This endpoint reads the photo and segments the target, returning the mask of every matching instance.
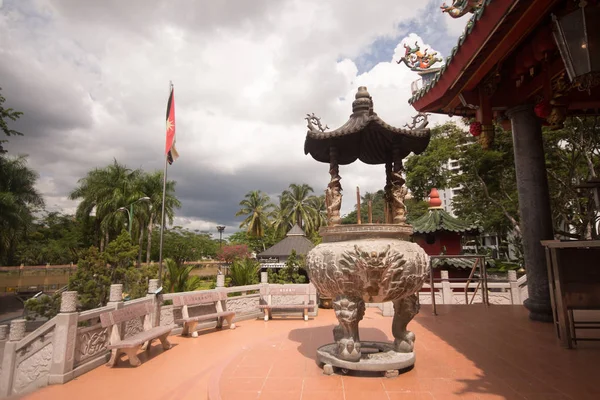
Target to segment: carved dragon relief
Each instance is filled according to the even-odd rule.
[[[451,17],[455,18],[459,18],[463,16],[468,13],[473,13],[482,7],[483,0],[453,0],[451,6],[446,5],[444,2],[441,7],[440,7],[443,13],[448,13]]]

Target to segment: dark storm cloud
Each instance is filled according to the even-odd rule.
[[[239,203],[250,190],[260,190],[270,195],[272,202],[278,203],[277,196],[292,183],[302,184],[306,183],[313,187],[317,195],[322,194],[328,180],[327,166],[316,162],[307,156],[305,161],[300,162],[293,166],[283,166],[275,168],[268,165],[256,165],[241,169],[234,174],[227,174],[206,166],[199,167],[192,162],[180,159],[169,168],[169,178],[177,181],[177,195],[182,203],[182,208],[177,216],[197,218],[208,221],[213,221],[237,227],[243,217],[235,217],[235,213],[239,210]]]

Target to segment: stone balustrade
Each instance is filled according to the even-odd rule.
[[[114,284],[110,286],[109,300],[106,306],[81,312],[77,312],[77,292],[67,291],[62,293],[60,313],[33,332],[26,333],[26,320],[12,320],[10,326],[0,324],[0,398],[27,393],[49,384],[62,384],[106,363],[109,355],[107,348],[110,336],[108,330],[100,325],[99,316],[105,312],[145,302],[152,302],[156,307],[156,311],[152,317],[152,323],[158,325],[177,325],[173,322],[181,317],[181,307],[176,307],[170,304],[173,297],[182,293],[158,293],[158,280],[152,278],[148,285],[147,296],[129,301],[123,301],[123,284]],[[223,291],[227,293],[227,309],[237,312],[234,321],[261,318],[263,313],[258,307],[260,300],[260,287],[268,284],[266,274],[260,278],[262,284],[225,288],[225,275],[218,275],[216,291]],[[137,333],[142,327],[133,321],[127,321],[124,331],[125,337]],[[199,324],[197,328],[210,328],[216,326],[216,320]],[[179,334],[183,328],[178,325],[171,334]],[[316,294],[310,299],[317,303]],[[316,317],[317,309],[310,314]]]

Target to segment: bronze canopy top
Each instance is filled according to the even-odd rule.
[[[305,154],[309,154],[318,162],[330,163],[331,148],[335,148],[337,155],[337,164],[342,165],[350,164],[358,159],[367,164],[375,165],[388,163],[393,161],[394,156],[404,158],[412,152],[419,154],[425,150],[430,140],[430,129],[426,128],[428,123],[426,114],[420,114],[414,117],[411,125],[406,124],[406,129],[393,127],[382,120],[373,110],[373,101],[365,86],[360,86],[353,102],[353,113],[345,124],[335,130],[327,131],[328,127],[323,128],[319,119],[312,114],[307,116],[308,130],[305,142]]]

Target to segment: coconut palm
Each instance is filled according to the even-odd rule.
[[[283,204],[290,221],[297,224],[308,232],[313,232],[316,225],[315,214],[313,206],[315,196],[311,194],[315,191],[307,184],[300,184],[291,183],[288,189],[284,190],[281,196],[281,200]]]
[[[240,224],[240,228],[246,227],[249,234],[256,237],[263,237],[265,228],[269,225],[268,217],[273,206],[268,195],[259,190],[255,190],[247,193],[244,199],[238,204],[242,207],[236,214],[236,216],[245,216],[244,221]]]
[[[89,217],[94,209],[102,236],[100,243],[101,250],[109,241],[111,231],[119,231],[128,215],[119,211],[120,207],[125,207],[145,195],[139,189],[138,181],[141,174],[141,170],[132,170],[114,160],[112,164],[104,168],[91,170],[84,178],[80,179],[78,187],[69,194],[72,200],[82,199],[77,208],[77,217]]]
[[[275,232],[276,236],[280,236],[282,237],[291,229],[293,225],[290,219],[281,195],[279,195],[279,204],[273,204],[272,209],[269,215],[271,221],[271,225]]]
[[[325,195],[319,196],[314,196],[310,199],[310,203],[312,215],[313,225],[313,231],[317,231],[322,226],[326,226],[328,221],[327,220],[327,211],[325,201]]]
[[[152,241],[152,232],[155,225],[161,223],[160,218],[162,211],[163,171],[156,171],[152,173],[146,173],[142,175],[139,181],[139,189],[145,196],[151,199],[147,202],[143,202],[142,213],[140,213],[140,225],[146,224],[147,232],[147,240],[146,263],[150,262],[151,247]],[[181,203],[175,196],[175,189],[176,181],[168,180],[166,184],[165,205],[165,217],[171,225],[173,222],[174,214],[174,210],[181,207]],[[141,250],[141,242],[142,238],[140,236],[140,252]],[[142,225],[139,232],[143,229]]]
[[[41,194],[36,190],[35,185],[38,176],[36,172],[28,167],[26,157],[8,157],[0,156],[0,263],[11,263],[16,247],[16,240],[19,235],[24,233],[33,220],[32,214],[35,207],[42,207],[44,203]]]

